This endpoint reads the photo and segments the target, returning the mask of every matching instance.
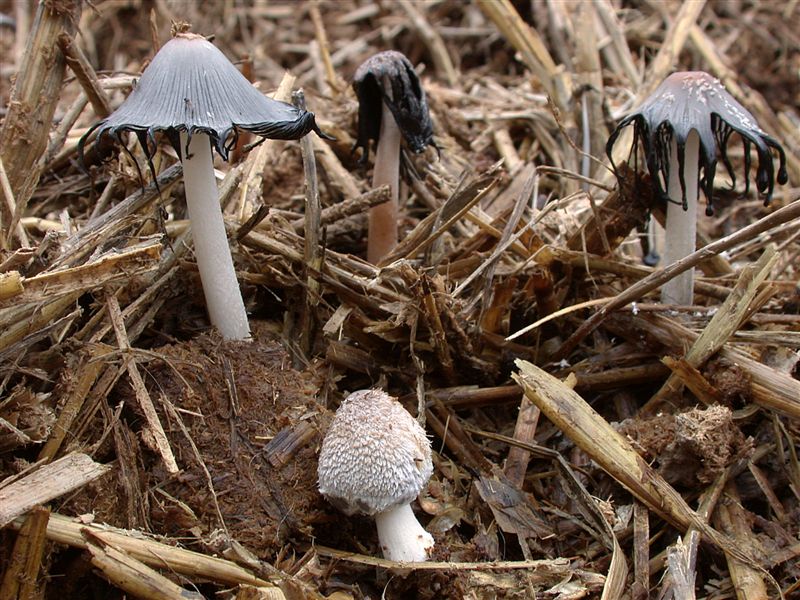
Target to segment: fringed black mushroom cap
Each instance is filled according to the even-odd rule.
[[[179,33],[162,47],[152,60],[125,102],[111,115],[93,126],[79,141],[79,154],[82,162],[84,143],[95,129],[99,139],[108,134],[120,143],[120,133],[131,131],[136,134],[149,161],[155,152],[155,134],[162,131],[181,157],[179,133],[185,130],[190,138],[196,131],[207,134],[221,157],[226,161],[238,138],[238,131],[243,130],[269,139],[298,139],[312,130],[324,137],[316,124],[314,114],[264,96],[238,71],[219,49],[199,35],[188,33]]]
[[[395,51],[385,51],[374,55],[361,64],[355,73],[353,86],[359,101],[358,134],[354,149],[363,148],[362,160],[366,160],[368,154],[370,140],[378,141],[384,100],[389,107],[405,141],[413,152],[420,154],[428,144],[436,147],[433,141],[433,129],[426,97],[412,64],[402,53]]]
[[[734,99],[716,78],[704,72],[676,72],[665,79],[652,95],[647,98],[637,111],[624,118],[610,136],[605,149],[613,165],[612,148],[623,128],[632,123],[634,127],[634,143],[632,151],[636,155],[638,143],[642,143],[648,169],[662,197],[666,198],[665,186],[669,179],[670,145],[673,135],[676,139],[683,207],[687,207],[685,183],[683,177],[686,141],[691,130],[696,130],[700,140],[699,163],[700,184],[707,201],[706,215],[713,215],[712,194],[718,153],[735,187],[735,174],[726,150],[729,139],[734,132],[740,135],[744,146],[745,178],[745,194],[749,193],[750,149],[755,146],[758,157],[758,167],[755,181],[758,190],[764,197],[764,204],[768,205],[772,195],[775,181],[784,185],[788,180],[785,153],[779,143],[760,128],[752,114]],[[775,150],[779,157],[779,167],[776,177],[771,149]]]

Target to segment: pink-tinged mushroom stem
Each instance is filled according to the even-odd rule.
[[[667,193],[670,199],[667,210],[663,267],[667,267],[695,251],[698,193],[699,137],[696,131],[691,130],[686,140],[683,170],[687,208],[683,207],[682,191],[680,182],[677,146],[674,136],[670,144],[670,154],[669,177]],[[671,279],[661,288],[661,303],[686,306],[693,304],[694,290],[694,267]]]
[[[210,321],[220,332],[225,339],[242,340],[251,337],[243,300],[234,268],[224,224],[214,172],[210,140],[208,135],[199,132],[193,134],[186,154],[187,133],[180,132],[181,148],[184,154],[183,162],[185,192],[195,252]]]
[[[379,540],[384,557],[389,560],[404,562],[423,562],[429,560],[429,553],[434,545],[434,540],[431,534],[422,527],[416,518],[410,504],[403,504],[375,515]]]
[[[373,172],[373,188],[389,184],[391,193],[391,200],[370,209],[368,223],[367,259],[370,263],[377,264],[396,247],[398,238],[398,217],[399,171],[401,139],[401,132],[389,107],[384,101],[382,105],[380,130]]]

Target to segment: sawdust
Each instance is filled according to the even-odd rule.
[[[148,445],[148,435],[132,392],[126,384],[120,384],[115,402],[123,401],[126,406],[121,427],[132,429],[142,470],[128,474],[142,479],[135,483],[120,481],[118,476],[104,478],[86,487],[73,501],[70,510],[92,512],[98,520],[121,526],[141,520],[126,512],[133,503],[150,507],[143,520],[162,533],[206,542],[214,530],[222,530],[264,559],[271,557],[290,539],[311,541],[312,526],[326,508],[316,489],[316,452],[330,414],[316,402],[318,379],[313,367],[301,372],[292,368],[289,354],[267,329],[255,330],[253,342],[224,342],[216,334],[207,334],[156,349],[159,359],[148,363],[145,381],[158,407],[181,473],[170,477]],[[292,430],[300,424],[310,424],[311,431],[289,455],[276,457],[269,452],[269,443],[280,432]],[[146,497],[126,505],[126,490],[147,490]],[[175,409],[163,411],[167,402]]]

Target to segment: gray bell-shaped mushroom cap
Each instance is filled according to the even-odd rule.
[[[395,51],[385,51],[374,55],[359,66],[354,76],[353,86],[359,101],[358,134],[354,149],[363,148],[362,159],[366,160],[371,139],[378,142],[383,102],[389,107],[404,139],[413,152],[422,152],[427,145],[435,145],[433,141],[433,129],[425,94],[412,64],[402,53]]]
[[[348,515],[356,513],[373,515],[402,504],[408,504],[415,499],[432,474],[432,466],[430,442],[423,429],[399,402],[381,390],[362,390],[349,394],[337,411],[323,442],[319,458],[318,475],[319,491],[337,508]]]
[[[313,130],[322,136],[315,122],[314,114],[264,96],[239,72],[220,50],[200,35],[189,33],[178,33],[159,50],[145,70],[127,99],[115,112],[95,125],[84,135],[79,144],[80,153],[89,134],[96,129],[99,137],[110,134],[119,142],[120,132],[133,131],[150,159],[155,149],[154,134],[162,131],[181,156],[179,133],[185,130],[190,136],[197,131],[207,134],[219,154],[226,160],[230,149],[236,144],[239,129],[270,139],[298,139]]]
[[[751,145],[755,146],[758,157],[758,166],[755,180],[758,191],[764,195],[765,206],[771,200],[775,181],[784,185],[788,180],[784,150],[779,143],[760,128],[752,114],[732,97],[717,79],[702,71],[674,73],[667,77],[636,111],[621,120],[607,142],[606,151],[610,159],[614,143],[624,127],[634,123],[634,153],[641,140],[648,169],[662,197],[666,197],[665,184],[669,177],[670,143],[674,136],[677,147],[680,179],[684,205],[686,190],[683,174],[686,141],[691,130],[696,130],[700,141],[699,165],[701,186],[707,201],[707,215],[712,213],[712,194],[718,153],[735,186],[735,174],[726,150],[729,139],[734,132],[740,134],[744,147],[745,177],[746,194],[749,190],[750,152]],[[779,167],[776,176],[771,148],[779,154]]]

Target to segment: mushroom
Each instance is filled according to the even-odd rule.
[[[332,504],[347,515],[363,514],[375,517],[380,545],[385,559],[406,562],[426,561],[434,544],[433,537],[417,521],[410,504],[417,496],[432,474],[432,466],[430,442],[423,429],[398,401],[379,389],[352,392],[341,404],[322,443],[318,468],[319,490]]]
[[[643,146],[647,167],[659,193],[668,202],[666,226],[664,262],[668,266],[695,251],[698,186],[702,187],[707,202],[706,215],[713,215],[713,186],[718,153],[735,187],[735,174],[727,152],[727,144],[733,132],[740,134],[744,147],[745,194],[749,193],[750,150],[753,145],[759,158],[755,181],[758,192],[763,195],[765,207],[770,202],[775,183],[784,184],[788,181],[785,154],[780,144],[761,129],[752,115],[728,93],[718,80],[705,72],[675,72],[666,78],[635,112],[622,119],[607,141],[606,151],[613,164],[612,154],[613,146],[622,129],[633,122],[634,142],[632,152],[636,153],[639,142]],[[694,270],[690,269],[666,283],[662,289],[662,303],[689,305],[693,302]],[[779,155],[779,167],[776,176],[771,149]]]
[[[358,133],[355,148],[363,148],[362,161],[367,160],[371,139],[377,142],[373,175],[373,186],[390,185],[391,200],[370,209],[368,230],[367,259],[375,265],[397,245],[397,238],[399,174],[401,139],[416,153],[422,152],[427,145],[433,145],[433,130],[425,94],[412,64],[402,53],[395,51],[385,51],[374,55],[359,66],[354,76],[353,87],[359,100]]]
[[[182,160],[186,198],[196,257],[210,320],[226,339],[241,340],[250,337],[249,326],[226,235],[213,168],[212,146],[225,161],[236,143],[239,130],[274,139],[298,139],[313,130],[322,136],[315,122],[314,114],[265,97],[235,68],[222,52],[200,35],[185,32],[186,26],[180,27],[172,39],[161,48],[144,71],[130,95],[116,111],[93,126],[79,141],[79,152],[82,160],[84,146],[90,134],[97,129],[99,138],[109,135],[123,146],[120,133],[134,131],[144,151],[152,172],[152,158],[156,150],[155,133],[163,132]]]

